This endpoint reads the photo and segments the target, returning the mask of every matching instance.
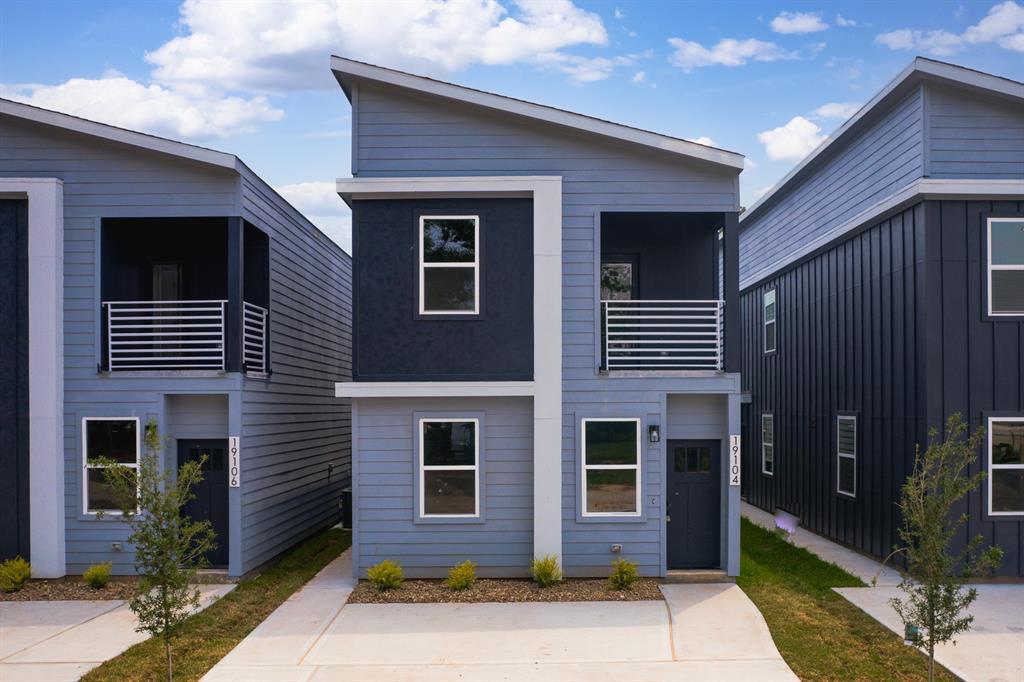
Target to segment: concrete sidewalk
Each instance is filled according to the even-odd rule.
[[[61,682],[77,680],[88,671],[149,637],[135,631],[137,621],[123,600],[103,601],[46,601],[0,602],[0,680]],[[201,587],[201,610],[236,586],[232,585],[205,585]]]
[[[937,647],[936,660],[960,678],[973,682],[985,680],[995,682],[1024,680],[1024,585],[1019,584],[975,585],[980,595],[969,611],[975,620],[971,631],[957,637],[957,643]],[[903,595],[897,586],[902,577],[895,569],[882,566],[879,562],[832,542],[805,529],[799,527],[792,535],[793,544],[806,548],[823,559],[835,563],[870,585],[873,577],[879,577],[874,587],[833,589],[902,638],[903,625],[889,603],[890,598]],[[754,523],[770,529],[775,528],[773,516],[744,502],[741,513]]]
[[[732,584],[664,586],[667,601],[623,602],[344,605],[352,586],[347,551],[277,610],[207,674],[205,680],[373,680],[382,682],[404,680],[619,680],[623,682],[702,680],[796,680],[775,648],[763,619],[743,592]]]

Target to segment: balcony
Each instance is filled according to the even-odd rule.
[[[700,370],[721,371],[723,367],[724,331],[723,302],[719,300],[601,300],[604,368],[608,371],[625,370]]]

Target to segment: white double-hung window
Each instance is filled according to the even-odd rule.
[[[769,475],[773,475],[774,471],[774,415],[771,413],[763,413],[761,420],[762,442],[762,473]]]
[[[424,418],[419,420],[420,455],[419,460],[419,516],[425,518],[479,517],[480,513],[479,498],[479,420],[474,418]]]
[[[777,322],[776,289],[767,290],[763,295],[763,341],[764,353],[774,353],[777,349]]]
[[[115,514],[120,512],[121,506],[114,489],[107,482],[105,471],[112,463],[137,470],[141,443],[140,420],[136,417],[123,418],[87,417],[82,420],[83,473],[83,512],[87,514],[101,513]]]
[[[988,460],[989,470],[987,479],[989,504],[988,504],[989,515],[1024,515],[1024,417],[1001,418],[991,417],[988,424]]]
[[[837,492],[850,497],[855,497],[857,493],[856,486],[857,440],[857,417],[848,415],[839,415],[837,419]]]
[[[480,313],[480,275],[479,216],[472,215],[460,216],[446,215],[442,216],[421,216],[419,224],[419,314],[424,315],[474,315]]]
[[[582,464],[581,469],[582,515],[586,517],[628,517],[641,515],[641,419],[597,418],[583,418],[582,423]]]
[[[988,252],[987,256],[988,272],[988,313],[993,316],[1024,316],[1024,219],[1014,218],[989,218],[987,227],[988,233]]]

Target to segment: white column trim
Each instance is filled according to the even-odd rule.
[[[0,178],[0,197],[26,198],[28,202],[28,285],[29,403],[30,561],[34,578],[55,578],[65,575],[65,496],[63,428],[63,182],[56,178]]]

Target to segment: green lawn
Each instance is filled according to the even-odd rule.
[[[861,580],[833,564],[825,562],[806,550],[794,546],[772,533],[743,518],[741,536],[741,575],[736,581],[764,615],[776,645],[787,662],[801,680],[927,680],[927,659],[916,650],[903,644],[901,639],[834,591],[831,587],[865,587]],[[956,679],[940,668],[937,679],[950,680]]]
[[[188,619],[173,642],[174,680],[197,680],[230,651],[277,607],[350,545],[351,537],[348,531],[331,529],[313,537],[284,554],[277,562],[255,577],[242,581],[236,589],[201,612]],[[162,644],[157,639],[151,639],[134,646],[90,672],[83,678],[86,682],[159,680],[167,678]]]

